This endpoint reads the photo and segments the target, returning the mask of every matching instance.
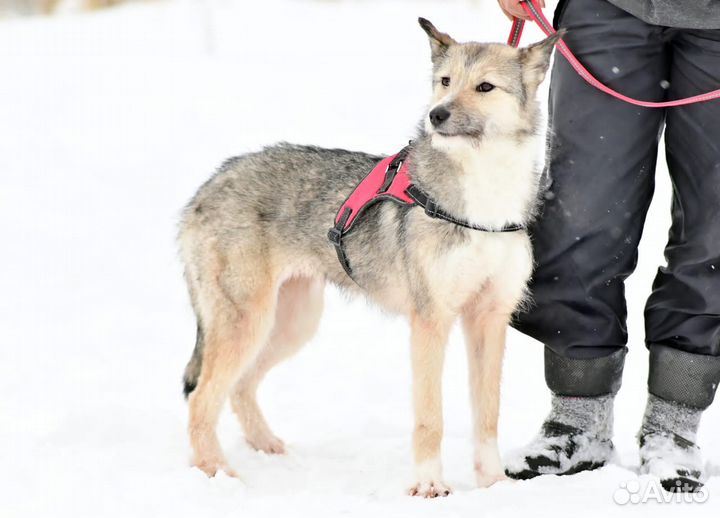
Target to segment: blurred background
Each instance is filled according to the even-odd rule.
[[[121,3],[125,0],[80,0],[76,1],[68,0],[2,0],[0,3],[0,11],[5,16],[51,15],[70,8],[74,10],[89,9],[97,9],[114,6]]]
[[[428,40],[415,21],[421,15],[459,40],[505,41],[510,26],[494,0],[136,0],[0,0],[0,488],[0,514],[153,515],[393,514],[419,516],[507,515],[530,511],[537,515],[613,515],[628,512],[611,500],[620,483],[638,477],[635,439],[646,397],[647,353],[643,344],[642,309],[666,242],[671,189],[663,159],[659,160],[656,195],[641,246],[639,268],[627,285],[631,349],[615,411],[619,464],[579,476],[499,484],[486,491],[473,488],[465,355],[458,329],[452,335],[446,367],[444,464],[454,496],[429,502],[406,498],[403,492],[411,480],[409,355],[406,323],[328,288],[325,315],[318,336],[299,354],[272,372],[258,394],[272,428],[290,447],[287,457],[269,457],[248,449],[233,416],[226,411],[219,430],[229,460],[244,479],[209,478],[190,468],[181,375],[193,347],[195,329],[174,241],[181,207],[224,159],[280,140],[390,154],[411,139],[431,91]],[[530,440],[548,409],[540,344],[514,332],[510,334],[503,388],[500,446],[503,453]],[[709,409],[699,438],[711,463],[720,463],[720,450],[711,440],[720,423],[717,408]],[[634,514],[676,515],[676,505],[633,507]],[[542,38],[533,26],[525,32],[525,44]],[[711,513],[712,505],[692,508],[695,514]],[[710,498],[720,487],[711,479]]]

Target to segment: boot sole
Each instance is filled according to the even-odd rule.
[[[506,469],[505,474],[509,477],[516,480],[527,480],[545,475],[566,476],[575,474],[586,471],[593,471],[605,466],[607,462],[599,462],[585,461],[577,464],[570,469],[563,472],[553,473],[544,473],[531,470],[525,470],[515,473],[510,472]]]

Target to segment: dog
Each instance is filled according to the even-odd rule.
[[[382,157],[364,153],[283,143],[227,160],[199,190],[184,210],[179,236],[180,251],[197,324],[197,342],[183,379],[189,403],[189,431],[194,465],[211,477],[219,470],[235,476],[224,457],[215,432],[222,405],[228,395],[250,446],[268,453],[284,453],[285,445],[272,433],[256,401],[257,386],[271,367],[294,353],[315,334],[322,313],[325,282],[363,294],[386,309],[407,316],[411,327],[411,355],[415,420],[413,443],[416,478],[409,494],[425,497],[447,496],[451,491],[441,475],[442,416],[441,381],[445,347],[452,325],[460,316],[466,338],[473,419],[474,465],[478,485],[485,488],[505,477],[497,446],[500,379],[507,327],[513,313],[528,299],[527,284],[534,264],[527,231],[499,232],[473,230],[429,215],[419,208],[396,203],[377,203],[368,208],[343,241],[353,267],[352,279],[343,268],[325,234],[347,196]],[[512,222],[525,226],[537,213],[541,174],[538,89],[546,73],[557,35],[520,50],[503,44],[459,43],[421,17],[418,21],[430,40],[433,75],[430,106],[408,150],[409,177],[455,218],[496,230]]]

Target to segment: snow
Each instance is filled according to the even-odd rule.
[[[637,479],[638,462],[635,438],[645,404],[646,352],[642,343],[642,308],[666,239],[671,189],[664,164],[658,168],[656,197],[641,246],[638,272],[628,283],[631,343],[623,386],[616,404],[616,443],[621,461],[600,471],[563,478],[547,477],[525,482],[503,482],[484,490],[473,488],[465,355],[457,329],[449,346],[444,389],[445,412],[444,469],[454,495],[431,501],[410,498],[403,493],[412,480],[410,383],[406,324],[329,288],[324,318],[318,335],[301,353],[272,372],[260,390],[260,401],[275,432],[288,443],[289,455],[276,458],[257,453],[246,446],[230,412],[223,415],[219,433],[230,462],[242,474],[243,482],[221,476],[211,480],[188,466],[189,450],[180,378],[194,342],[194,327],[174,243],[179,209],[222,159],[279,140],[390,153],[410,139],[428,94],[429,50],[415,17],[424,16],[459,39],[504,40],[509,26],[493,1],[197,1],[136,3],[95,13],[68,13],[54,18],[20,18],[0,21],[0,157],[0,238],[3,244],[0,288],[0,515],[21,515],[325,515],[500,516],[520,513],[566,515],[677,514],[682,504],[698,515],[716,514],[715,493],[720,500],[720,445],[712,439],[720,424],[717,408],[706,413],[698,439],[711,466],[707,503],[615,505],[613,496],[622,483]],[[505,368],[499,443],[503,454],[531,440],[550,405],[543,378],[541,345],[511,331]],[[528,29],[525,42],[539,39],[539,30]]]
[[[695,448],[679,448],[671,436],[660,433],[647,433],[645,437],[645,441],[640,453],[647,458],[652,459],[640,471],[647,473],[651,473],[664,480],[672,480],[678,477],[678,469],[684,469],[691,473],[702,471],[703,465],[700,451]]]

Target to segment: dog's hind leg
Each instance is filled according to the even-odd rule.
[[[410,495],[429,498],[448,495],[452,490],[442,481],[441,446],[443,431],[442,400],[442,374],[446,344],[453,319],[439,321],[423,318],[417,315],[411,315],[411,352],[413,383],[413,397],[415,416],[415,424],[413,436],[413,444],[417,483],[409,491]]]
[[[211,477],[221,468],[230,475],[236,475],[227,467],[215,430],[224,401],[233,386],[252,362],[263,344],[267,341],[274,319],[277,289],[267,265],[261,259],[238,253],[212,257],[208,262],[208,274],[205,282],[200,288],[199,301],[204,329],[204,345],[202,349],[202,365],[197,387],[189,396],[189,431],[193,454],[193,464]]]
[[[501,374],[506,332],[510,317],[509,313],[475,306],[467,307],[463,317],[463,326],[465,335],[469,368],[470,395],[473,417],[474,465],[478,487],[488,487],[498,481],[506,478],[500,458],[497,443],[497,429],[499,413]]]
[[[255,449],[269,453],[285,453],[284,443],[274,435],[267,423],[257,402],[256,394],[258,386],[267,372],[274,366],[299,350],[316,333],[323,307],[324,281],[316,278],[294,277],[283,283],[279,290],[275,321],[268,343],[258,355],[253,365],[238,382],[231,398],[232,407],[242,425],[247,442]]]

